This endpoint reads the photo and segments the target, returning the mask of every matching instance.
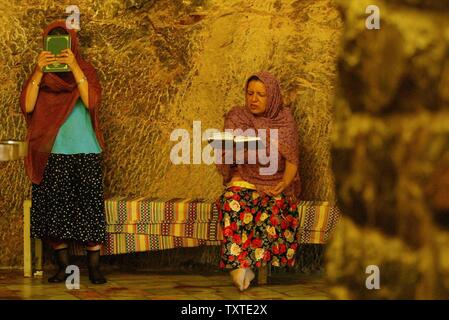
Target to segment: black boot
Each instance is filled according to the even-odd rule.
[[[89,273],[89,277],[90,281],[94,284],[103,284],[107,282],[106,278],[104,277],[100,271],[100,250],[94,251],[87,250],[87,257]]]
[[[66,274],[66,269],[69,264],[69,258],[68,249],[64,248],[62,249],[55,250],[56,259],[58,267],[59,268],[56,274],[48,279],[48,282],[55,283],[64,282],[69,275],[70,274]]]

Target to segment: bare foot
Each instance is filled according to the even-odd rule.
[[[240,268],[238,269],[236,269],[230,272],[234,285],[241,291],[243,291],[244,281],[245,277],[246,269]]]
[[[243,290],[245,290],[249,288],[251,282],[255,277],[255,275],[252,269],[248,268],[245,274],[244,282],[243,286]]]

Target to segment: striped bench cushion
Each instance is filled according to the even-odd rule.
[[[106,211],[107,237],[102,253],[108,255],[170,249],[184,247],[193,247],[205,245],[219,245],[223,237],[218,217],[218,211],[214,203],[198,199],[171,199],[139,198],[129,199],[122,197],[118,197],[105,200]],[[325,244],[337,223],[340,213],[337,207],[331,206],[328,202],[312,201],[302,201],[297,204],[300,221],[300,243]],[[79,246],[74,246],[72,250],[73,254],[83,254],[83,249]]]

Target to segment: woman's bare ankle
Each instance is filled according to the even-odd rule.
[[[59,250],[68,248],[68,244],[66,243],[60,243],[62,244],[54,245],[53,248],[55,250]]]
[[[230,272],[231,277],[234,284],[240,291],[243,291],[244,284],[246,272],[247,269],[241,268],[237,269],[235,269]]]
[[[248,268],[245,274],[244,282],[243,286],[243,290],[245,290],[249,288],[251,282],[255,277],[255,275],[252,269]]]

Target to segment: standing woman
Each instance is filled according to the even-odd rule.
[[[68,246],[69,242],[80,242],[87,247],[87,260],[90,281],[95,284],[101,284],[107,282],[99,270],[101,246],[106,236],[101,158],[101,154],[104,143],[98,121],[98,109],[101,98],[101,87],[94,68],[81,57],[76,30],[66,28],[65,21],[56,21],[47,26],[43,34],[44,40],[48,35],[69,34],[71,38],[71,49],[64,50],[58,55],[53,55],[47,51],[43,51],[39,54],[36,66],[32,74],[25,83],[20,98],[20,105],[26,119],[28,129],[27,138],[29,149],[25,162],[26,172],[32,183],[31,232],[32,237],[48,241],[55,251],[59,269],[56,274],[48,279],[49,282],[63,282],[66,278],[65,270],[69,263]],[[44,73],[42,68],[55,62],[64,63],[70,67],[71,72]]]
[[[259,72],[248,78],[245,88],[245,105],[235,107],[226,115],[224,130],[233,130],[266,130],[267,136],[265,147],[269,157],[277,156],[278,160],[277,170],[271,174],[263,175],[260,169],[268,166],[259,163],[258,157],[256,163],[249,164],[246,158],[244,164],[229,158],[231,163],[217,164],[227,189],[218,200],[219,216],[222,223],[224,239],[222,249],[220,267],[230,269],[233,282],[240,291],[246,290],[255,276],[253,270],[267,265],[278,267],[294,265],[296,252],[298,246],[297,239],[298,218],[297,203],[301,189],[298,171],[299,161],[299,148],[296,122],[289,108],[284,107],[278,80],[268,72]],[[276,143],[274,154],[269,154],[270,143]],[[278,137],[276,140],[272,130],[277,130]],[[272,134],[273,140],[268,137]]]

